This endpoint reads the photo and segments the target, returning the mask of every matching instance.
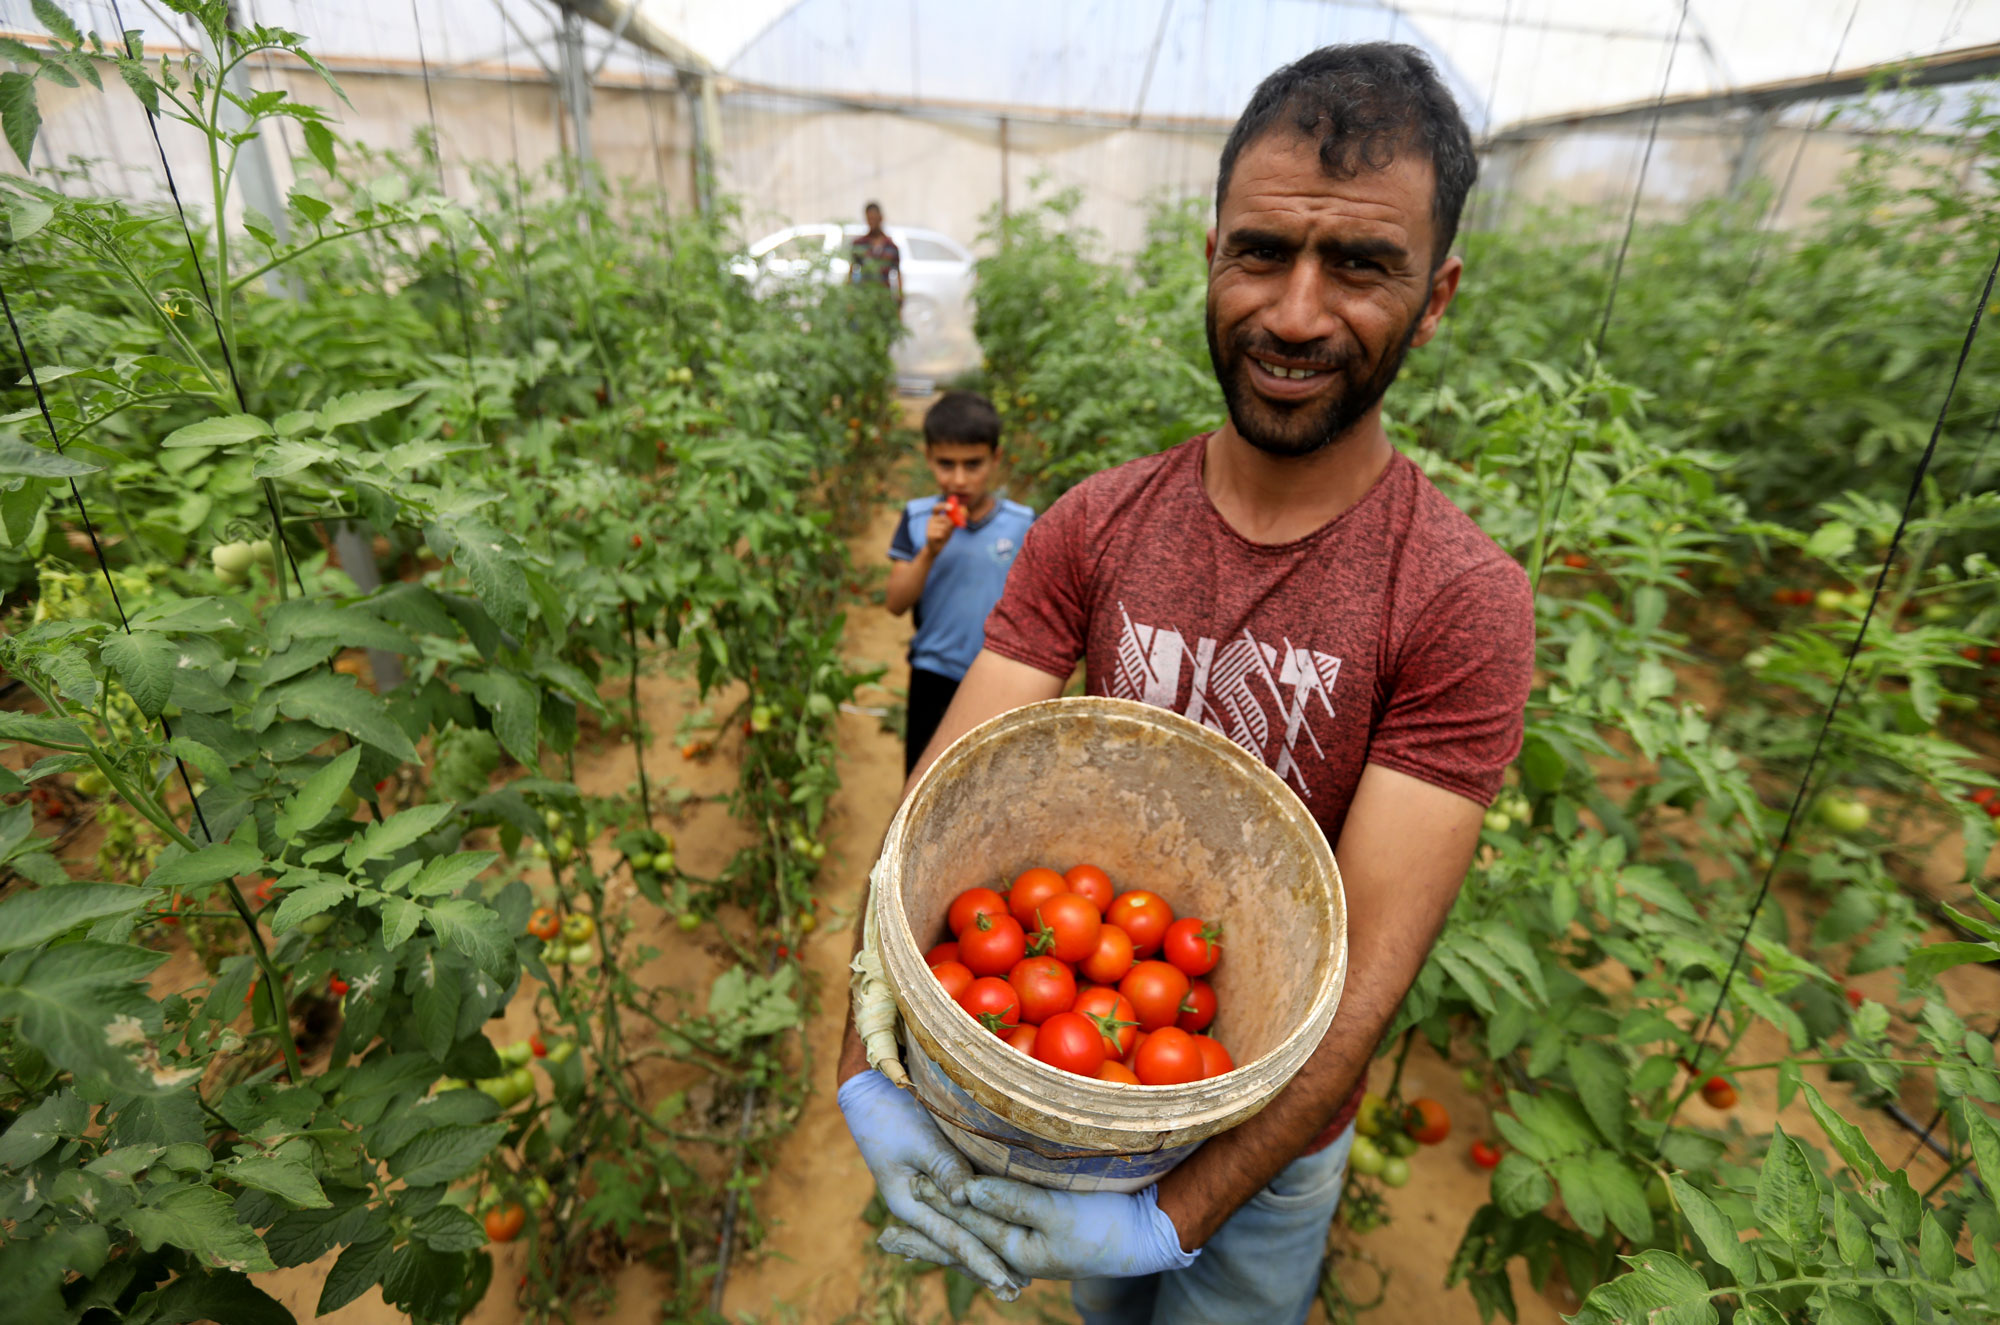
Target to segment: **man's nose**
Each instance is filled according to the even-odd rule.
[[[1325,284],[1321,278],[1320,263],[1308,258],[1294,263],[1287,273],[1277,299],[1266,311],[1263,319],[1264,329],[1275,338],[1293,344],[1305,344],[1328,338],[1333,332],[1333,318],[1327,303]]]

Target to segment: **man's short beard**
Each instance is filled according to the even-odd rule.
[[[1277,458],[1297,458],[1313,454],[1336,442],[1377,405],[1396,378],[1422,320],[1421,312],[1413,317],[1393,349],[1368,377],[1356,381],[1354,370],[1360,366],[1360,352],[1334,353],[1322,342],[1288,347],[1266,336],[1262,342],[1240,333],[1233,339],[1230,356],[1225,360],[1217,333],[1213,304],[1207,309],[1206,334],[1211,360],[1236,433],[1253,447]],[[1266,347],[1276,357],[1324,363],[1343,380],[1343,388],[1328,399],[1305,402],[1290,408],[1260,398],[1248,381],[1250,350]]]

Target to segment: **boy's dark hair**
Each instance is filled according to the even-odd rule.
[[[1325,46],[1272,73],[1258,86],[1226,142],[1221,155],[1216,195],[1218,216],[1239,154],[1286,117],[1286,126],[1303,136],[1319,138],[1319,159],[1326,176],[1339,181],[1389,166],[1401,150],[1415,149],[1430,159],[1434,170],[1432,270],[1441,264],[1453,244],[1467,194],[1478,176],[1478,163],[1468,128],[1456,102],[1426,55],[1415,47],[1390,42]]]
[[[871,200],[864,204],[864,214],[871,210],[879,212],[882,210],[879,202]]]
[[[998,448],[1000,439],[1000,420],[996,409],[984,394],[966,390],[955,390],[944,393],[926,412],[923,423],[925,446],[941,442],[984,444]]]

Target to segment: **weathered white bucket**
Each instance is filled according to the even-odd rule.
[[[1206,1138],[1252,1117],[1291,1079],[1321,1041],[1336,1011],[1348,964],[1344,898],[1335,862],[1318,826],[1296,796],[1260,761],[1226,738],[1162,708],[1088,696],[1028,705],[982,724],[949,747],[920,782],[894,819],[871,885],[871,944],[856,970],[878,966],[894,992],[911,1088],[978,1169],[1060,1189],[1132,1191],[1156,1180]],[[983,1028],[946,995],[922,957],[942,935],[949,902],[976,884],[1000,888],[1032,865],[1064,869],[1084,861],[1105,868],[1118,891],[1144,886],[1166,897],[1178,911],[1225,925],[1225,957],[1212,978],[1222,1011],[1213,1028],[1239,1066],[1221,1077],[1178,1086],[1132,1086],[1083,1078],[1029,1059]],[[895,1044],[882,1012],[866,1019],[857,985],[857,1019],[878,1058]]]

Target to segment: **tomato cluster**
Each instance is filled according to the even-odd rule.
[[[1359,1176],[1378,1177],[1386,1186],[1401,1187],[1410,1180],[1409,1158],[1421,1147],[1441,1144],[1451,1133],[1451,1120],[1443,1105],[1432,1098],[1419,1098],[1406,1104],[1392,1104],[1372,1092],[1364,1095],[1355,1120],[1356,1135],[1350,1153],[1350,1169]],[[1470,1154],[1475,1164],[1485,1167],[1498,1166],[1499,1152],[1485,1142],[1476,1142]],[[1485,1163],[1489,1153],[1493,1164]]]
[[[1040,866],[1021,873],[1005,894],[983,886],[968,889],[953,900],[946,916],[950,939],[930,948],[925,959],[947,993],[978,1021],[1020,1051],[1064,1071],[1124,1084],[1167,1085],[1196,1081],[1234,1070],[1230,1053],[1206,1032],[1219,1010],[1215,991],[1206,979],[1222,958],[1221,927],[1198,918],[1178,918],[1163,897],[1139,888],[1116,894],[1108,874],[1094,865],[1080,864],[1063,873]]]

